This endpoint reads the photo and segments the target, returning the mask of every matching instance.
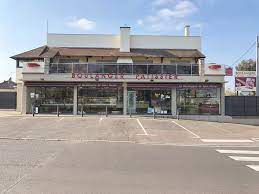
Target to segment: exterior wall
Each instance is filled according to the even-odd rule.
[[[71,73],[66,74],[23,74],[23,79],[26,81],[40,81],[45,80],[43,81],[60,82],[80,82],[93,81],[95,80],[90,78],[86,79],[82,79],[72,78]],[[174,79],[168,80],[165,79],[161,80],[154,80],[154,83],[205,83],[206,79],[208,83],[225,83],[224,76],[178,76],[178,79]],[[110,79],[106,79],[100,78],[99,81],[108,82],[137,82],[141,83],[149,81],[148,79],[144,80],[145,79],[139,79],[141,80],[136,79],[136,75],[126,75],[125,74],[124,79],[116,79],[114,78]]]
[[[17,103],[16,107],[17,105],[16,110],[17,112],[21,112],[22,97],[22,83],[17,83],[17,101],[16,105]]]
[[[120,51],[123,52],[130,52],[130,27],[121,27],[120,30]]]
[[[176,116],[177,114],[177,99],[176,88],[173,88],[171,91],[171,111],[173,116]]]
[[[120,48],[120,35],[107,35],[85,34],[47,34],[47,45],[51,47],[73,47],[106,48]],[[197,49],[201,51],[201,37],[191,36],[187,37],[183,36],[162,36],[140,35],[130,35],[130,48],[138,48],[161,49]]]
[[[131,35],[131,43],[130,41],[131,48],[142,48],[161,49],[197,49],[201,52],[201,38],[197,36],[198,37],[188,36],[190,37],[178,36],[162,36],[142,35]]]
[[[79,47],[108,48],[120,48],[120,36],[118,35],[105,35],[85,34],[48,34],[47,37],[47,45],[51,47]]]
[[[221,90],[221,99],[220,97],[221,101],[220,99],[221,107],[221,115],[224,116],[225,116],[225,87],[223,83],[223,87],[219,90]]]
[[[22,88],[21,95],[21,112],[22,114],[26,114],[27,112],[27,94],[28,96],[27,91],[27,86],[26,86],[23,84],[21,88]]]

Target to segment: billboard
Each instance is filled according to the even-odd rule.
[[[225,75],[225,65],[219,64],[212,63],[208,64],[205,64],[205,73],[203,74],[207,75],[225,76],[223,75]]]
[[[235,85],[236,91],[249,92],[257,91],[256,90],[256,72],[254,71],[237,71],[236,74],[235,81]]]
[[[40,62],[36,61],[38,62],[23,62],[23,73],[44,73],[45,62],[44,64],[44,62]]]

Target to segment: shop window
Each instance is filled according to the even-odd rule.
[[[217,89],[215,88],[201,89],[191,88],[189,89],[177,89],[177,108],[181,108],[180,109],[181,114],[194,115],[218,115],[219,113],[220,99],[218,94],[217,93]]]
[[[136,74],[147,74],[147,65],[140,65],[134,64],[133,67],[133,73]]]
[[[151,114],[154,112],[158,114],[170,114],[171,112],[171,91],[161,90],[135,90],[135,95],[136,105],[135,109],[131,109],[132,113],[145,114]]]
[[[176,65],[172,65],[174,64],[170,65],[164,65],[163,68],[163,73],[166,74],[176,74]]]
[[[58,107],[61,114],[63,114],[67,113],[72,114],[73,110],[73,88],[71,87],[28,87],[28,105],[27,109],[30,114],[32,111],[32,106],[38,107],[39,113],[57,113],[57,107]]]
[[[80,111],[82,111],[87,114],[88,113],[92,113],[105,114],[107,108],[108,113],[111,114],[122,114],[123,110],[123,92],[121,87],[114,87],[93,85],[93,87],[83,87],[79,89],[78,94],[78,112],[79,114],[83,113]]]
[[[162,65],[148,65],[148,74],[161,74],[162,72]]]

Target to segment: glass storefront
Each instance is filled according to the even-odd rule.
[[[169,90],[132,90],[128,91],[128,112],[139,114],[151,114],[154,112],[158,114],[171,114],[171,91]]]
[[[199,88],[190,88],[186,89],[177,89],[177,108],[181,108],[180,109],[181,114],[192,115],[219,115],[220,111],[219,109],[220,105],[220,95],[218,92],[217,88],[197,89]]]
[[[177,105],[176,107],[180,109],[181,114],[190,115],[220,115],[220,98],[221,96],[219,88],[200,88],[196,87],[184,88],[176,88],[176,99],[171,99],[171,88],[165,88],[133,87],[129,87],[127,91],[128,98],[127,107],[128,113],[137,114],[153,114],[154,111],[157,114],[166,114],[170,115],[172,111],[171,101],[175,102],[176,100]],[[84,113],[85,114],[105,114],[107,108],[108,114],[123,114],[123,90],[122,83],[85,83],[78,87],[78,102],[77,106],[78,114]],[[40,113],[56,114],[58,109],[61,114],[73,114],[74,87],[52,87],[27,87],[27,112],[32,114],[32,106],[37,107],[37,112]]]
[[[28,113],[32,113],[32,106],[36,107],[37,112],[40,113],[54,113],[56,114],[58,109],[61,114],[72,114],[73,112],[73,87],[28,87],[27,100],[27,111]]]
[[[82,110],[85,114],[105,114],[106,110],[106,106],[109,114],[122,114],[123,112],[123,94],[122,87],[120,86],[102,85],[97,85],[93,84],[92,86],[85,87],[83,86],[78,88],[78,114],[82,114]]]

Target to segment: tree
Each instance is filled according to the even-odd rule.
[[[250,60],[243,60],[236,66],[236,70],[239,71],[256,71],[256,62],[252,59],[248,59]]]

